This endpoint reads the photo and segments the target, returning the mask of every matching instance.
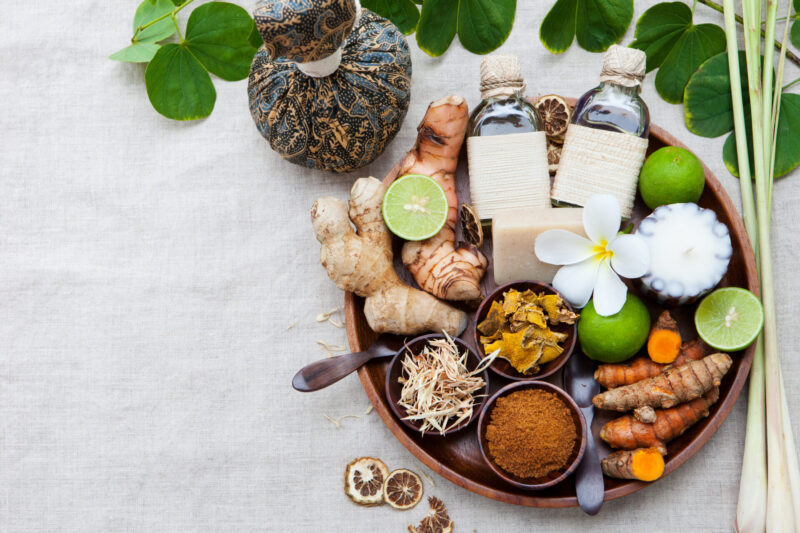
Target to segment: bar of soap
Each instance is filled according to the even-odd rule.
[[[560,266],[543,263],[537,259],[534,249],[536,238],[545,231],[555,229],[563,229],[586,237],[583,224],[583,208],[544,208],[543,209],[507,210],[495,215],[492,220],[493,261],[495,283],[499,285],[514,281],[529,280],[551,283]]]

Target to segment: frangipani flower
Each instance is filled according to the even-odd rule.
[[[619,202],[611,194],[598,194],[591,197],[584,206],[583,219],[584,228],[587,238],[565,230],[549,230],[541,234],[535,241],[535,252],[540,261],[556,265],[566,265],[559,269],[553,281],[553,286],[572,304],[577,307],[585,306],[594,293],[594,307],[600,316],[610,316],[620,311],[626,301],[627,287],[619,277],[639,278],[648,272],[650,261],[650,253],[646,242],[638,235],[618,235],[621,219]]]

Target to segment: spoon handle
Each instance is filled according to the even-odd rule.
[[[369,350],[319,360],[304,367],[295,375],[292,381],[293,388],[301,392],[310,392],[322,389],[340,380],[360,367],[373,358],[394,355],[395,352],[384,347],[372,345]]]
[[[597,454],[595,439],[589,430],[586,450],[583,458],[576,471],[575,477],[576,491],[579,504],[582,510],[590,515],[596,515],[602,506],[604,498],[604,481],[600,461]],[[590,429],[594,413],[594,406],[580,408]]]

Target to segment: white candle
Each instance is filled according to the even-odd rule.
[[[659,301],[680,304],[689,303],[715,287],[726,273],[732,253],[732,246],[729,231],[726,225],[718,221],[714,211],[701,208],[692,202],[659,206],[651,215],[642,220],[636,233],[647,241],[651,256],[650,271],[641,279],[646,292],[656,295]]]

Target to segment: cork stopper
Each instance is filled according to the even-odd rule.
[[[517,92],[524,93],[526,86],[522,77],[519,58],[513,55],[490,55],[482,60],[480,70],[481,83],[480,87],[482,99],[509,97]]]
[[[637,49],[620,46],[615,44],[610,47],[604,55],[600,80],[602,82],[608,82],[627,87],[640,87],[645,76],[646,68],[646,54],[642,51]]]
[[[259,0],[253,13],[256,26],[262,37],[272,59],[285,58],[298,63],[316,62],[336,54],[353,27],[359,10],[358,2],[353,0],[306,0],[299,2],[295,0]]]

